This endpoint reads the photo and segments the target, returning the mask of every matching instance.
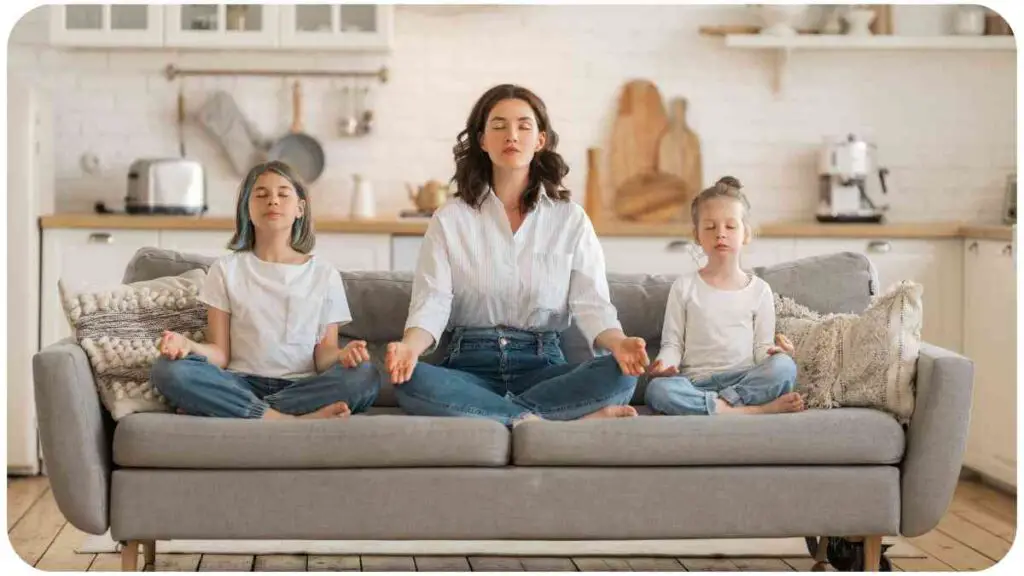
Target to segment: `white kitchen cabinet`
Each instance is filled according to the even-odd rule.
[[[280,6],[280,48],[375,50],[388,50],[393,44],[393,6],[370,4],[300,4]]]
[[[354,234],[332,233],[317,233],[316,243],[313,253],[319,258],[328,261],[341,271],[387,271],[391,269],[391,245],[390,234]]]
[[[164,6],[164,46],[175,48],[251,48],[274,49],[280,45],[279,6],[263,4],[177,4]]]
[[[423,241],[423,236],[392,236],[391,241],[391,256],[392,270],[396,271],[415,272],[421,245]]]
[[[770,266],[795,259],[796,248],[794,238],[760,238],[754,237],[750,244],[746,245],[741,253],[741,267],[746,270],[764,266]]]
[[[698,251],[692,239],[680,238],[676,239],[663,237],[598,237],[605,255],[607,273],[678,275],[698,269]]]
[[[185,253],[216,257],[231,253],[227,246],[233,235],[233,231],[221,231],[160,230],[159,248]]]
[[[968,239],[963,243],[964,323],[964,354],[974,362],[974,380],[972,414],[964,465],[1003,483],[1016,487],[1016,351],[1016,279],[1012,242]]]
[[[74,292],[114,287],[120,284],[127,264],[138,249],[145,247],[155,247],[159,245],[159,232],[154,230],[45,229],[43,236],[41,297],[42,311],[40,345],[44,347],[72,334],[63,311],[58,290],[58,280],[62,280],[66,287]]]
[[[98,4],[50,5],[50,43],[59,46],[101,47],[158,47],[164,44],[164,7],[158,5]]]
[[[884,293],[890,286],[901,280],[911,280],[923,286],[922,302],[923,310],[922,339],[930,343],[957,352],[962,351],[963,325],[963,287],[961,279],[963,274],[962,239],[923,240],[915,239],[842,239],[802,238],[795,241],[795,257],[800,258],[846,251],[864,254],[870,259],[878,275],[880,293]]]

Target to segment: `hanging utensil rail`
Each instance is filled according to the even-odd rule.
[[[169,82],[180,76],[254,76],[287,77],[370,78],[375,78],[384,83],[388,82],[389,72],[388,67],[382,67],[377,71],[343,71],[321,70],[279,70],[261,69],[239,70],[215,69],[185,69],[179,68],[170,63],[164,70],[164,74]]]

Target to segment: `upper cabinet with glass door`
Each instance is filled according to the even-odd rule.
[[[185,48],[259,48],[272,49],[279,47],[279,28],[278,19],[281,6],[260,4],[177,4],[165,6],[165,43],[166,47]]]
[[[53,45],[62,46],[103,47],[159,47],[164,45],[164,35],[163,22],[164,10],[162,6],[140,5],[75,4],[71,5],[55,5],[50,7],[50,40]]]
[[[391,49],[393,36],[393,5],[360,4],[310,4],[306,5],[280,5],[280,44],[281,48],[338,49],[384,51]]]

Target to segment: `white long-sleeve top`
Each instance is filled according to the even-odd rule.
[[[614,306],[610,302],[603,251],[588,216],[576,202],[554,200],[542,193],[536,206],[527,216],[517,232],[513,234],[501,200],[490,190],[478,211],[459,198],[449,201],[434,214],[429,224],[420,250],[406,326],[424,329],[434,337],[434,348],[447,327],[487,327],[504,326],[533,331],[561,331],[569,327],[572,317],[592,347],[596,336],[607,329],[621,329]]]
[[[678,366],[681,374],[694,382],[720,372],[748,368],[763,361],[774,341],[775,321],[774,298],[770,287],[761,279],[752,275],[744,288],[732,291],[717,289],[707,284],[696,271],[681,276],[673,283],[666,307],[661,346],[658,357],[666,367]]]

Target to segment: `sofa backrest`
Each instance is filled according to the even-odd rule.
[[[789,297],[813,310],[824,313],[844,312],[858,313],[863,311],[878,292],[876,272],[867,257],[861,254],[845,252],[802,259],[767,267],[754,268],[753,272],[765,280],[777,294]],[[385,272],[341,271],[354,321],[340,329],[343,343],[351,339],[366,339],[375,363],[380,365],[387,342],[401,339],[410,301],[413,274],[409,272]],[[667,297],[676,276],[610,273],[608,277],[610,295],[626,334],[645,338],[652,359],[658,352]],[[137,252],[129,263],[122,281],[128,283],[175,275],[197,268],[207,269],[215,258],[154,248],[143,248]],[[574,324],[562,334],[562,347],[568,362],[580,362],[592,357],[590,348]],[[382,406],[396,406],[392,387],[386,383],[376,403]],[[423,360],[434,364],[441,361],[447,346],[447,333],[435,351]],[[642,403],[644,385],[640,384],[633,403]]]

